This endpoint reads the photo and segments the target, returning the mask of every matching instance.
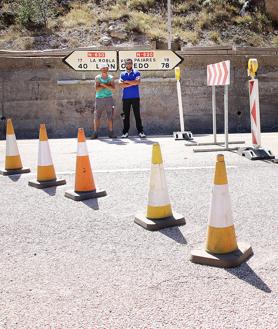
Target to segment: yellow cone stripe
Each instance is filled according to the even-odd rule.
[[[45,124],[41,124],[40,127],[40,135],[39,137],[40,141],[48,141],[48,138],[46,129]]]
[[[40,181],[45,181],[57,179],[56,178],[55,170],[53,165],[49,165],[51,166],[38,166],[37,169],[37,180]]]
[[[147,213],[146,217],[152,219],[162,219],[166,217],[168,217],[172,215],[172,209],[170,204],[168,204],[168,205],[156,207],[152,206],[148,206],[147,209]]]
[[[213,187],[211,204],[210,208],[208,221],[208,225],[215,227],[222,228],[227,227],[233,225],[233,218],[232,214],[231,203],[228,187],[228,185],[216,185]]]
[[[78,156],[88,156],[88,151],[87,147],[86,142],[78,142],[77,155]]]
[[[237,249],[237,245],[234,226],[233,225],[228,227],[222,228],[217,228],[209,226],[208,227],[207,233],[206,250],[213,253],[222,254],[228,253],[233,251]]]
[[[221,185],[228,184],[226,169],[224,160],[220,162],[217,162],[216,164],[214,180],[214,184],[217,185]]]
[[[163,163],[160,147],[161,146],[157,143],[156,142],[153,146],[152,153],[152,164],[161,164]]]
[[[6,156],[15,156],[19,155],[19,153],[16,140],[15,135],[7,135],[6,138]]]
[[[7,119],[6,134],[7,135],[12,135],[16,134],[14,133],[14,129],[13,126],[12,121],[11,119]]]
[[[23,166],[22,165],[21,159],[19,155],[15,155],[17,156],[6,156],[5,161],[5,169],[7,170],[18,169],[22,169]]]
[[[40,141],[39,144],[38,162],[38,166],[49,166],[53,164],[53,163],[50,150],[48,141]]]
[[[151,169],[150,182],[148,197],[148,205],[153,206],[164,206],[170,204],[170,201],[168,193],[166,181],[163,164],[155,164],[157,165],[152,165]]]

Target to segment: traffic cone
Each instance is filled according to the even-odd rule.
[[[252,247],[249,244],[241,242],[237,243],[232,213],[225,163],[224,159],[224,155],[220,154],[217,157],[214,180],[214,185],[212,193],[212,199],[209,213],[207,234],[206,243],[206,250],[193,250],[191,253],[191,261],[195,263],[220,267],[234,267],[239,265],[253,255]]]
[[[150,180],[148,198],[148,203],[147,210],[146,214],[139,214],[135,216],[135,223],[145,228],[145,229],[153,231],[172,226],[177,226],[185,224],[185,219],[183,216],[173,212],[172,209],[168,193],[162,158],[160,147],[161,146],[157,143],[153,145],[152,154],[152,162]]]
[[[7,119],[6,128],[6,152],[5,165],[5,169],[0,170],[0,174],[7,176],[8,175],[13,175],[18,174],[27,173],[31,172],[29,168],[23,168],[20,155],[19,153],[15,135],[13,126],[12,121],[11,119]]]
[[[75,187],[75,189],[73,190],[65,192],[65,196],[74,200],[78,201],[105,196],[107,195],[105,190],[97,190],[95,184],[91,168],[90,161],[87,148],[85,134],[83,128],[78,128],[78,142],[76,164]]]
[[[67,184],[65,179],[57,179],[52,159],[49,145],[48,140],[47,132],[45,124],[40,124],[39,141],[38,161],[37,172],[37,180],[28,181],[28,185],[40,189]]]

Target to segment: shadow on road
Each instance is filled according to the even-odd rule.
[[[16,182],[21,178],[21,174],[17,174],[19,175],[9,175],[11,176],[8,175],[7,177],[14,182]]]
[[[121,140],[120,138],[114,139],[102,138],[97,139],[102,142],[104,142],[108,144],[121,145],[125,145],[129,142]]]
[[[97,199],[88,199],[90,200],[85,200],[81,202],[90,208],[94,210],[99,210],[99,206],[98,201]]]
[[[172,227],[163,229],[159,231],[161,233],[177,242],[177,243],[182,244],[187,244],[187,242],[179,228],[179,227],[175,226],[177,227]]]
[[[247,263],[243,263],[240,267],[234,268],[229,268],[225,269],[226,271],[240,279],[246,282],[260,290],[265,292],[267,293],[271,293],[271,290],[267,285],[250,267]]]
[[[131,138],[132,142],[138,144],[143,144],[152,145],[156,143],[158,142],[156,142],[151,140],[145,139],[135,138]]]
[[[56,194],[57,186],[53,186],[55,187],[50,187],[43,189],[42,190],[50,196],[55,196]]]

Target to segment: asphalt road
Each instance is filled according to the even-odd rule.
[[[228,173],[229,185],[232,201],[234,220],[238,241],[246,241],[252,245],[254,256],[246,263],[235,269],[222,269],[193,264],[189,260],[191,249],[202,246],[205,240],[216,153],[193,153],[192,147],[187,147],[182,142],[166,137],[158,138],[117,140],[101,139],[87,142],[96,184],[107,191],[108,197],[76,203],[64,197],[64,193],[74,185],[76,139],[49,140],[57,174],[67,179],[67,185],[40,191],[28,186],[28,181],[35,177],[38,141],[21,139],[18,143],[24,166],[31,166],[32,173],[11,177],[0,176],[1,195],[0,222],[0,329],[42,329],[46,328],[57,329],[103,329],[212,328],[273,329],[278,327],[278,222],[277,218],[278,198],[278,164],[260,161],[254,162],[243,158],[232,152],[224,152]],[[174,210],[184,215],[187,222],[185,226],[150,232],[133,223],[135,213],[146,210],[149,173],[151,157],[151,146],[154,141],[161,144],[169,192]],[[278,133],[263,134],[263,143],[278,155]],[[5,142],[0,140],[0,167],[4,166]],[[231,135],[231,139],[251,141],[249,135]],[[197,140],[208,141],[212,136],[202,136]]]

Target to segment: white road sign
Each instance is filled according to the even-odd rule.
[[[174,52],[170,50],[137,50],[135,51],[119,51],[119,66],[120,70],[125,70],[125,66],[124,63],[125,59],[130,58],[132,59],[134,64],[134,68],[143,71],[148,71],[155,70],[153,71],[162,70],[171,70],[184,60]]]
[[[69,55],[62,60],[72,68],[77,71],[98,71],[100,63],[107,63],[110,71],[117,71],[118,69],[117,51],[91,50],[82,51],[74,51]]]

